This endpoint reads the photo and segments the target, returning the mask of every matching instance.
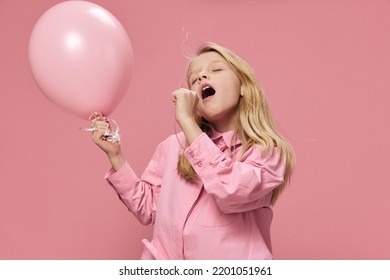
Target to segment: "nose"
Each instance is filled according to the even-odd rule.
[[[207,80],[209,79],[209,75],[207,73],[203,72],[201,73],[200,73],[198,77],[198,81],[199,83],[203,80]]]

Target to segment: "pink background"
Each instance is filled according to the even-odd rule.
[[[281,0],[234,1],[230,0],[167,0],[163,1],[141,0],[97,0],[93,2],[112,12],[124,25],[133,45],[135,60],[133,78],[127,94],[112,116],[121,126],[123,148],[129,161],[140,175],[158,143],[179,129],[174,120],[174,108],[169,94],[183,82],[187,55],[204,42],[213,41],[232,49],[251,64],[264,88],[279,126],[296,150],[297,165],[292,184],[276,204],[272,232],[275,259],[390,259],[390,171],[389,125],[390,115],[390,0],[293,1]],[[2,135],[0,149],[0,259],[138,259],[142,249],[140,238],[151,238],[151,228],[141,226],[120,202],[103,178],[109,165],[104,154],[92,144],[89,133],[79,131],[78,126],[88,126],[87,121],[76,118],[51,103],[38,89],[32,78],[27,57],[29,35],[36,21],[48,8],[62,1],[46,0],[0,0],[0,110]]]

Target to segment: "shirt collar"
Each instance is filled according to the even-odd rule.
[[[241,144],[241,140],[239,136],[237,134],[235,137],[235,131],[229,131],[221,133],[220,133],[216,131],[212,131],[210,137],[214,143],[215,143],[219,146],[218,144],[222,144],[224,146],[228,147],[229,149],[236,146]]]

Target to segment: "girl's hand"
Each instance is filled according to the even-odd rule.
[[[181,127],[186,137],[188,144],[191,144],[202,132],[200,128],[197,123],[199,115],[197,107],[199,101],[199,97],[197,93],[188,89],[181,88],[172,92],[172,99],[176,106],[175,116],[177,121]]]
[[[105,117],[98,117],[90,121],[95,129],[92,134],[92,141],[106,153],[111,163],[111,164],[115,171],[119,170],[122,167],[126,160],[124,159],[119,142],[112,143],[106,140],[104,135],[106,131],[109,127],[109,123]]]
[[[175,114],[177,122],[182,126],[185,122],[190,121],[196,121],[198,116],[197,107],[199,100],[198,94],[194,91],[188,90],[190,89],[181,88],[176,90],[172,93],[172,99],[176,106],[176,114]]]

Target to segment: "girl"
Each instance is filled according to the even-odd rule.
[[[176,106],[176,120],[183,131],[169,137],[159,145],[142,176],[138,178],[125,159],[118,143],[107,142],[103,135],[108,125],[104,118],[96,118],[92,123],[96,129],[92,135],[93,141],[107,154],[113,168],[105,176],[123,202],[143,225],[154,225],[153,241],[143,240],[145,247],[142,259],[271,259],[270,227],[272,218],[271,207],[289,181],[293,165],[293,151],[289,144],[276,130],[264,95],[253,73],[247,64],[239,57],[223,47],[210,43],[201,48],[191,60],[187,71],[188,89],[181,88],[172,92],[172,99]]]

